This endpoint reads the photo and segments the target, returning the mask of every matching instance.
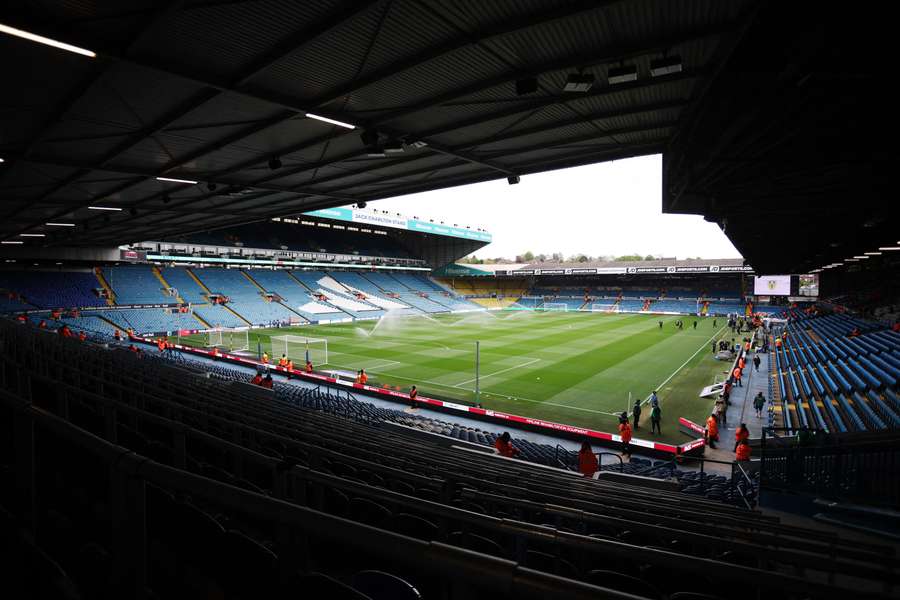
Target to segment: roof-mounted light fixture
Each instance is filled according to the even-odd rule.
[[[312,119],[317,120],[328,123],[345,128],[350,129],[354,129],[357,127],[355,125],[345,122],[333,119],[312,113],[306,113],[305,116]]]
[[[589,73],[572,73],[567,76],[566,83],[563,88],[563,91],[568,92],[584,93],[590,90],[594,83],[594,75]]]
[[[650,73],[652,77],[657,77],[677,73],[682,71],[682,59],[678,56],[671,56],[651,61],[650,66]]]
[[[612,67],[608,70],[608,80],[611,85],[614,85],[629,82],[637,80],[637,68],[633,65],[628,66]]]
[[[35,34],[22,30],[0,24],[0,33],[5,33],[13,36],[78,54],[92,58],[96,57],[96,53],[92,51]]]
[[[193,180],[189,180],[176,178],[162,177],[155,177],[158,181],[178,183],[193,184],[197,184],[198,182]]]

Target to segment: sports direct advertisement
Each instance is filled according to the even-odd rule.
[[[790,295],[791,285],[791,279],[789,275],[765,275],[754,277],[754,295],[773,296],[773,295],[784,296]]]

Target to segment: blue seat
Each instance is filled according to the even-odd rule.
[[[849,368],[858,378],[862,380],[867,387],[873,389],[878,389],[883,386],[880,381],[870,373],[863,368],[860,363],[853,359],[848,359],[847,364]]]
[[[799,388],[797,383],[796,374],[794,371],[789,371],[788,379],[790,383],[791,393],[792,398],[797,402],[800,402],[800,397]]]
[[[843,394],[837,394],[835,398],[844,410],[844,411],[853,423],[856,431],[866,431],[867,429],[858,413],[849,402]]]
[[[887,424],[877,415],[868,402],[859,392],[854,392],[852,396],[854,403],[866,417],[869,423],[871,423],[875,429],[885,429]]]
[[[841,375],[845,376],[845,380],[850,387],[844,389],[848,391],[853,390],[863,391],[868,388],[865,383],[850,367],[845,361],[838,361],[836,364]]]
[[[873,406],[877,407],[877,412],[881,414],[885,420],[889,422],[892,427],[900,426],[900,416],[886,403],[882,399],[875,391],[871,390],[866,394]]]
[[[839,362],[833,362],[828,370],[830,376],[837,384],[840,390],[849,393],[853,391],[853,387],[838,367]]]

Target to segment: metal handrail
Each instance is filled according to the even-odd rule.
[[[560,457],[561,454],[567,457],[569,456],[569,450],[566,449],[559,444],[556,444],[554,457],[555,462],[563,468],[569,470],[574,471],[571,465],[567,462],[562,460]]]
[[[601,456],[606,455],[610,455],[616,457],[619,461],[619,472],[624,474],[624,462],[620,454],[615,453],[611,452],[599,452],[594,454],[598,457],[598,467],[602,466],[600,460],[601,462]]]

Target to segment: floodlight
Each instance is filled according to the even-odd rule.
[[[589,91],[593,85],[594,81],[594,75],[589,73],[574,73],[568,75],[566,83],[564,86],[563,91],[568,92],[578,92],[583,93]]]
[[[682,62],[680,56],[673,56],[651,61],[650,66],[650,73],[652,77],[657,77],[680,72],[682,71]]]
[[[636,66],[632,65],[631,66],[613,67],[608,70],[608,82],[612,85],[634,81],[637,79],[637,70]]]

